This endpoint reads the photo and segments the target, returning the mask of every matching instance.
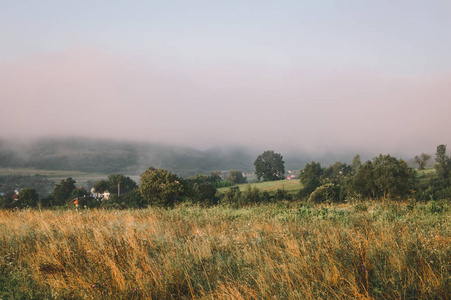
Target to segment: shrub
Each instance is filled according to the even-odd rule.
[[[311,202],[316,203],[320,203],[328,201],[333,202],[338,202],[339,200],[339,187],[333,184],[325,184],[315,189],[315,190],[310,196],[308,201]]]

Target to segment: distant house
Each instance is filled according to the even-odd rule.
[[[95,198],[98,199],[105,200],[103,199],[108,200],[110,195],[109,191],[107,190],[102,193],[100,193],[96,192],[94,188],[91,189],[91,194],[90,196]]]
[[[13,199],[14,200],[16,200],[16,202],[19,198],[19,194],[20,192],[18,189],[14,190]]]
[[[103,199],[108,200],[109,198],[110,194],[107,189],[103,194],[100,195],[103,197],[102,201]]]

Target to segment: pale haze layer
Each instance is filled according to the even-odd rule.
[[[438,144],[451,144],[451,6],[449,1],[226,1],[127,1],[112,3],[103,1],[1,1],[0,8],[2,46],[0,50],[0,97],[2,112],[0,120],[0,137],[25,139],[49,136],[69,136],[146,141],[182,144],[202,149],[229,144],[279,150],[400,152],[404,153],[433,152]]]

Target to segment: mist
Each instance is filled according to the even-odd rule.
[[[320,20],[336,11],[312,7],[319,19],[311,21],[312,31],[301,31],[303,40],[279,34],[292,23],[272,28],[267,37],[258,33],[257,29],[238,17],[239,27],[228,27],[231,12],[213,12],[225,18],[217,21],[211,18],[209,9],[202,16],[206,26],[182,29],[184,24],[175,23],[160,32],[165,42],[151,47],[140,40],[147,32],[141,19],[130,25],[136,36],[110,32],[94,22],[90,29],[102,43],[96,42],[78,18],[63,25],[70,29],[51,33],[43,50],[33,38],[26,43],[29,50],[17,40],[28,39],[23,25],[17,29],[15,40],[8,36],[8,41],[21,50],[17,55],[5,55],[0,62],[1,138],[16,139],[35,139],[43,137],[79,137],[186,145],[203,151],[214,147],[241,146],[258,150],[273,149],[280,152],[331,153],[355,152],[418,154],[422,152],[433,153],[437,145],[450,143],[451,79],[448,45],[434,40],[431,47],[413,43],[411,50],[391,37],[381,41],[380,32],[351,32],[339,39],[324,36],[321,29],[333,30],[334,25]],[[445,20],[439,18],[436,25],[430,25],[428,17],[415,22],[413,16],[388,16],[380,21],[374,15],[369,22],[382,22],[381,32],[394,32],[405,42],[434,35],[437,39],[445,33],[436,31]],[[355,24],[347,24],[344,15],[332,20],[341,26],[336,31],[344,35]],[[363,18],[371,13],[361,8],[346,7],[351,14],[363,14],[357,24],[363,24]],[[284,17],[283,11],[280,16],[269,16],[267,21],[258,12],[255,21],[265,27],[275,18]],[[388,25],[399,17],[409,20],[409,28],[396,24]],[[425,28],[416,36],[401,36],[410,29]],[[48,25],[39,23],[36,16],[37,32],[44,32]],[[59,41],[65,33],[76,38],[72,41]],[[254,6],[242,8],[243,14],[253,11]],[[106,9],[103,19],[118,8]],[[217,32],[207,31],[208,24],[216,26]],[[187,32],[200,34],[189,39],[184,36]],[[429,12],[432,17],[439,11],[433,6]],[[154,42],[163,41],[162,37],[151,35]],[[11,24],[20,22],[10,16],[7,21]],[[182,16],[192,21],[191,11]],[[232,33],[238,34],[239,39],[229,39]],[[136,48],[131,46],[132,36],[137,44]],[[421,7],[415,7],[415,13],[420,13]]]

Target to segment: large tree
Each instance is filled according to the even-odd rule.
[[[414,185],[416,177],[415,172],[404,160],[400,159],[399,160],[389,155],[383,155],[381,154],[373,159],[375,180],[374,178],[375,183],[384,199],[389,195],[392,197],[407,197]]]
[[[187,190],[183,180],[176,175],[164,169],[156,169],[152,167],[144,172],[141,176],[140,185],[139,189],[144,200],[150,205],[167,206],[171,206],[181,200],[182,197],[186,195]]]
[[[280,180],[283,179],[284,173],[285,173],[283,157],[281,154],[276,153],[272,150],[268,150],[259,155],[255,161],[254,165],[256,169],[256,173],[258,180],[268,181]]]
[[[353,177],[351,184],[351,191],[356,195],[366,198],[381,198],[385,199],[389,197],[393,199],[400,198],[404,198],[408,197],[415,184],[416,177],[414,169],[408,166],[404,160],[393,157],[389,155],[380,155],[373,158],[372,162],[368,161],[360,167],[356,174]]]
[[[108,180],[109,192],[112,193],[116,194],[117,193],[119,195],[127,193],[137,188],[137,186],[136,182],[129,177],[121,174],[112,174],[108,176]]]

